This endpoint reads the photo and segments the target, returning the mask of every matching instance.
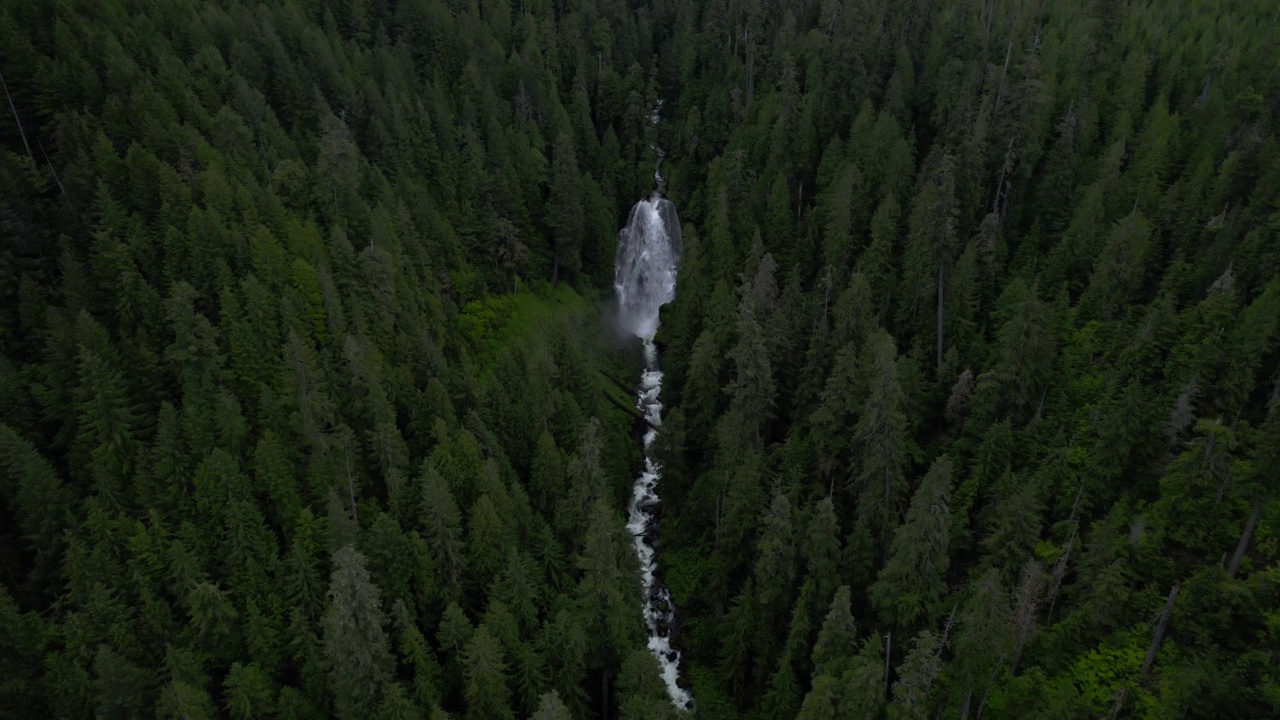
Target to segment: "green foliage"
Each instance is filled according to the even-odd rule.
[[[1249,89],[1276,80],[1260,33],[1220,23],[1271,21],[1248,3],[1193,3],[1177,10],[1120,3],[1085,6],[1053,1],[1024,14],[1008,3],[867,8],[855,3],[780,8],[726,5],[691,14],[666,49],[682,58],[669,71],[678,148],[666,162],[684,222],[705,234],[688,261],[658,339],[667,341],[669,415],[687,421],[666,473],[662,557],[688,623],[684,655],[702,682],[696,694],[733,698],[741,715],[863,717],[842,704],[849,679],[796,657],[796,631],[812,639],[836,587],[851,586],[850,611],[889,654],[880,683],[915,675],[889,711],[893,716],[1212,717],[1205,673],[1219,672],[1233,713],[1267,716],[1276,705],[1251,687],[1275,684],[1238,668],[1256,662],[1274,676],[1276,654],[1254,655],[1276,601],[1238,577],[1203,585],[1247,601],[1248,610],[1188,612],[1154,639],[1158,602],[1173,584],[1223,570],[1234,553],[1253,576],[1276,565],[1276,549],[1258,536],[1276,503],[1261,481],[1274,459],[1262,432],[1276,380],[1275,133],[1265,124],[1276,112]],[[1106,701],[1084,700],[1069,674],[1085,655],[1137,626],[1157,649],[1149,668],[1110,685]],[[774,343],[757,284],[766,257],[783,258],[791,335]],[[794,575],[779,561],[775,497],[788,499],[796,554]],[[1248,49],[1227,70],[1203,47],[1205,33]],[[930,631],[927,654],[901,638]],[[794,589],[785,612],[774,606],[788,579]],[[1184,593],[1176,607],[1202,602]]]
[[[568,284],[535,292],[527,290],[516,294],[490,295],[470,302],[463,306],[458,317],[459,330],[466,340],[468,349],[479,358],[490,358],[514,338],[544,331],[553,319],[575,315],[587,307],[581,296]]]
[[[0,715],[215,717],[663,717],[673,714],[643,641],[635,566],[622,511],[639,457],[628,386],[637,360],[600,331],[618,226],[634,199],[650,193],[657,154],[687,240],[677,299],[663,311],[662,568],[679,611],[673,635],[700,717],[1269,717],[1279,714],[1276,573],[1280,233],[1274,7],[1246,0],[1170,2],[707,3],[211,2],[103,3],[7,3],[0,8],[4,95],[0,123],[0,628],[4,641]],[[1172,586],[1182,587],[1167,623],[1157,624]]]
[[[1073,666],[1068,677],[1079,694],[1079,700],[1090,713],[1102,714],[1108,711],[1119,691],[1137,675],[1145,652],[1137,642],[1131,642],[1124,645],[1103,647],[1086,653]],[[1150,706],[1150,698],[1140,689],[1128,689],[1134,696],[1133,702],[1139,715]]]

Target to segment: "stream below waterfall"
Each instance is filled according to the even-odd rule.
[[[643,438],[643,468],[636,479],[628,509],[629,517],[627,527],[632,536],[639,563],[643,588],[642,611],[649,634],[648,647],[660,664],[664,682],[676,709],[687,710],[692,706],[692,695],[679,685],[680,652],[671,647],[669,638],[676,612],[668,589],[658,576],[656,562],[659,498],[657,491],[662,469],[653,455],[653,445],[662,422],[661,390],[663,375],[654,338],[659,325],[659,308],[674,299],[677,273],[682,250],[682,241],[679,220],[673,204],[655,192],[650,198],[636,203],[620,236],[615,265],[615,292],[617,296],[619,327],[642,340],[645,364],[637,391],[637,405],[647,425]],[[662,178],[655,168],[655,178],[661,188]]]

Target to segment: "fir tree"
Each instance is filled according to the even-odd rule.
[[[895,532],[888,560],[877,581],[870,589],[871,598],[878,612],[899,627],[911,627],[923,617],[935,615],[940,601],[946,592],[946,573],[949,563],[948,549],[950,516],[948,505],[951,493],[952,464],[950,458],[943,456],[935,461],[914,495],[904,523]]]
[[[324,652],[330,664],[337,714],[345,719],[357,717],[379,701],[392,676],[392,658],[388,646],[388,638],[383,627],[384,620],[379,603],[379,589],[371,583],[364,556],[352,546],[347,546],[334,554],[327,607],[324,618]]]

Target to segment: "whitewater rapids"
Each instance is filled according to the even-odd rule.
[[[675,617],[675,609],[668,590],[657,576],[656,550],[657,512],[660,502],[657,489],[662,469],[653,456],[652,447],[662,423],[661,385],[663,377],[654,340],[659,324],[659,308],[674,299],[678,267],[682,251],[682,239],[678,218],[673,204],[655,193],[651,198],[636,203],[620,236],[615,265],[615,291],[618,302],[618,325],[625,331],[637,336],[643,344],[645,366],[637,392],[637,405],[648,426],[643,438],[644,465],[634,484],[627,527],[632,536],[640,567],[643,588],[642,611],[649,633],[648,647],[660,664],[663,679],[674,706],[681,711],[692,707],[691,694],[679,685],[680,652],[670,646],[670,633]]]

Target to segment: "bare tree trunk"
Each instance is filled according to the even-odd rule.
[[[1064,548],[1063,553],[1057,561],[1051,574],[1051,587],[1049,591],[1050,602],[1046,618],[1046,623],[1051,624],[1058,594],[1065,575],[1066,565],[1073,547],[1078,528],[1077,512],[1084,488],[1083,482],[1077,492],[1068,521],[1072,524],[1071,533]]]
[[[352,518],[358,528],[359,524],[358,513],[354,488],[354,482],[353,469],[350,454],[350,438],[344,438],[344,458]]]
[[[972,696],[972,690],[966,691],[960,720],[968,720]]]
[[[1140,678],[1146,676],[1154,663],[1156,654],[1166,632],[1167,624],[1179,591],[1179,584],[1175,583],[1170,592],[1154,632],[1152,640],[1140,672]],[[1112,720],[1118,717],[1125,703],[1130,688],[1127,683],[1117,694],[1115,701],[1108,716]]]
[[[1179,584],[1175,583],[1170,592],[1165,606],[1154,632],[1152,640],[1141,669],[1141,675],[1145,676],[1149,671],[1155,660],[1156,654],[1166,631],[1167,624],[1179,591]]]
[[[1065,575],[1067,561],[1073,548],[1076,529],[1073,527],[1062,555],[1056,563],[1051,574],[1050,602],[1046,617],[1046,623],[1051,624],[1058,594]]]
[[[1007,43],[1006,55],[996,96],[993,109],[993,115],[998,115],[1002,106],[1006,80],[1011,57],[1012,45],[1012,38]]]
[[[0,85],[4,89],[8,103],[14,116],[23,143],[33,164],[37,164],[29,144],[15,105],[13,101],[6,82],[5,82],[2,74],[0,74]]]
[[[1016,675],[1023,651],[1027,643],[1034,635],[1037,628],[1037,620],[1041,586],[1044,576],[1039,562],[1033,559],[1026,563],[1016,594],[1017,600],[1014,619],[1016,639],[1016,645],[1011,662],[1011,674]]]
[[[1126,685],[1116,694],[1114,702],[1108,715],[1108,720],[1113,720],[1118,717],[1120,712],[1122,709],[1128,693],[1128,686]]]
[[[63,195],[67,195],[65,188],[62,183],[45,150],[39,137],[37,135],[37,142],[39,147],[42,151],[42,155],[46,161],[47,166],[48,166],[53,177]]]
[[[886,645],[885,656],[885,671],[884,675],[885,687],[885,696],[888,697],[890,689],[889,684],[889,680],[891,656],[891,638],[892,634],[891,631],[885,636]]]
[[[1261,513],[1264,504],[1262,500],[1256,500],[1251,513],[1229,566],[1228,571],[1229,577],[1235,577],[1239,569],[1240,564],[1247,550]]]
[[[992,671],[985,686],[984,691],[977,708],[976,716],[976,720],[980,720],[984,711],[986,703],[989,697],[989,693],[994,681],[1003,665],[1005,658],[1001,656]]]

